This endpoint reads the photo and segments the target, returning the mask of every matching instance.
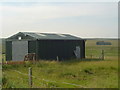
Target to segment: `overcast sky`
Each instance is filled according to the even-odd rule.
[[[24,2],[26,0],[22,0],[22,2],[15,0],[17,1],[13,0],[8,2],[8,0],[2,0],[0,3],[0,29],[2,33],[2,36],[0,37],[8,37],[16,33],[24,31],[25,32],[37,32],[62,33],[66,33],[85,38],[93,37],[98,38],[111,37],[109,38],[115,37],[113,38],[118,37],[118,5],[117,0],[109,0],[112,2],[108,2],[109,1],[107,0],[103,0],[107,2],[95,2],[95,1],[96,0],[92,0],[92,2],[88,2],[88,0],[85,0],[85,2],[78,2],[78,0],[76,0],[73,2],[72,3],[73,0],[71,0],[71,2],[61,2],[47,2],[49,0],[45,0],[46,2],[36,2],[39,0],[34,0],[34,2],[31,0]],[[58,1],[60,0],[56,0]],[[80,0],[82,1],[84,0]]]

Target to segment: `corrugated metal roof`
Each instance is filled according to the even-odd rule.
[[[36,39],[54,39],[59,40],[57,39],[62,40],[60,39],[65,40],[80,40],[81,38],[68,34],[57,34],[53,33],[55,34],[51,33],[43,33],[29,32],[20,32],[24,34],[24,35],[28,35]]]

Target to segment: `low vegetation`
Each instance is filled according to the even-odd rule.
[[[32,88],[118,88],[118,59],[117,54],[118,56],[117,49],[118,51],[117,43],[114,42],[116,41],[111,41],[115,43],[116,44],[111,43],[113,44],[109,46],[100,46],[95,45],[95,41],[94,40],[92,41],[88,40],[86,43],[86,54],[87,58],[82,60],[73,59],[68,61],[59,61],[61,62],[55,61],[46,61],[41,60],[37,62],[26,62],[23,64],[19,64],[3,65],[3,75],[2,79],[3,83],[2,82],[3,88],[27,88],[29,87],[28,80],[28,68],[32,66],[33,82]],[[100,60],[99,57],[101,54],[101,50],[104,49],[105,53],[105,60]],[[93,57],[91,59],[91,55],[92,53]]]
[[[30,62],[26,62],[26,64],[18,65],[4,65],[3,68],[3,76],[4,74],[3,81],[3,87],[4,87],[25,88],[29,87],[28,84],[28,76],[25,74],[28,74],[28,68],[31,67],[32,67],[34,79],[33,77],[33,87],[43,88],[48,87],[52,88],[53,87],[72,87],[70,88],[79,87],[86,87],[91,88],[91,87],[95,88],[99,88],[103,87],[108,88],[116,88],[118,87],[117,83],[118,81],[117,72],[118,74],[117,60],[92,61],[85,61],[73,60],[69,62],[67,61],[62,62],[52,61],[48,61]],[[72,83],[70,84],[66,84],[66,83]],[[62,82],[67,82],[65,83]],[[74,84],[76,85],[71,85]],[[19,73],[20,72],[22,73]]]

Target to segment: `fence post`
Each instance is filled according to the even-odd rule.
[[[93,56],[91,53],[91,58],[92,60]]]
[[[29,67],[28,78],[29,76],[29,86],[32,87],[32,69],[33,68]]]
[[[57,57],[57,61],[59,61],[59,57],[57,55],[56,59]]]
[[[102,53],[102,58],[100,59],[104,60],[104,50],[102,50],[101,55]]]

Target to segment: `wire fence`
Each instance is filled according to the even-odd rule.
[[[50,82],[62,84],[65,84],[75,86],[82,88],[87,88],[87,87],[77,84],[73,83],[63,82],[56,81],[44,79],[45,78],[41,79],[36,77],[32,75],[32,78],[34,78],[41,81]],[[29,75],[21,72],[17,70],[11,70],[18,73],[22,75],[29,76]],[[41,82],[41,84],[42,84],[42,83]]]

